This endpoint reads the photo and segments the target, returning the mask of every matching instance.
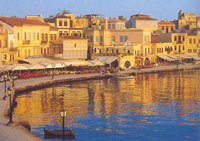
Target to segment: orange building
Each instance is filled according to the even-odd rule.
[[[167,21],[162,21],[158,23],[158,29],[162,30],[162,33],[169,33],[174,31],[175,29],[175,23]]]

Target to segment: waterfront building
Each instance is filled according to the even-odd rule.
[[[198,48],[200,48],[199,45],[200,43],[198,39],[197,33],[192,32],[188,32],[187,34],[186,45],[187,49],[186,47],[186,54],[191,55],[197,55],[198,53]]]
[[[153,30],[157,30],[158,26],[158,20],[151,18],[151,16],[140,14],[135,14],[137,15],[132,15],[130,18],[129,23],[130,21],[130,28],[146,29],[153,31]]]
[[[196,28],[197,26],[197,18],[195,13],[185,13],[181,11],[183,10],[180,10],[178,14],[178,18],[177,23],[178,29],[189,29]]]
[[[17,52],[17,54],[14,60],[17,59],[24,59],[33,56],[38,56],[42,55],[45,56],[49,56],[49,35],[50,25],[47,24],[37,20],[33,20],[29,19],[12,17],[0,17],[0,24],[2,24],[4,29],[6,29],[8,32],[8,49],[11,50],[16,50]]]
[[[169,33],[174,31],[175,29],[175,23],[167,21],[160,21],[162,22],[158,22],[158,29],[163,31],[161,32],[163,33]]]
[[[68,15],[70,14],[61,14],[63,15],[58,15],[45,20],[45,21],[58,29],[59,33],[59,35],[60,37],[71,36],[83,37],[83,28],[76,28],[75,26],[76,24],[74,23],[75,17],[76,16],[72,14]]]
[[[100,22],[101,30],[122,30],[126,29],[126,21],[114,18],[108,18],[110,19],[102,18]]]
[[[63,38],[63,51],[62,58],[72,60],[78,60],[76,59],[82,60],[86,60],[88,56],[87,57],[88,47],[88,39],[81,38],[69,36],[67,36]]]

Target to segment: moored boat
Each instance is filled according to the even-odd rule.
[[[46,129],[44,128],[45,139],[46,138],[61,138],[74,139],[75,137],[75,132],[74,131],[70,129],[66,130],[65,129],[63,133],[63,130],[57,130],[59,129],[55,130],[57,129]]]

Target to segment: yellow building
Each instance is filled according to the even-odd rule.
[[[88,39],[81,38],[69,36],[68,36],[63,39],[63,54],[62,58],[67,59],[74,60],[78,59],[81,60],[85,60],[87,59],[88,45]]]
[[[173,51],[174,54],[185,54],[186,52],[186,33],[172,33],[171,36],[171,41],[173,45],[174,48]]]
[[[130,28],[145,29],[147,29],[152,30],[152,31],[157,29],[158,27],[158,20],[151,18],[151,16],[140,14],[135,14],[137,15],[132,15],[129,20],[130,24]]]
[[[198,44],[199,40],[198,42],[198,36],[196,34],[192,33],[188,33],[187,35],[186,48],[187,46],[186,50],[186,54],[191,55],[197,55],[198,53],[198,46],[199,42]]]
[[[3,28],[3,25],[0,25],[0,64],[13,64],[15,60],[16,57],[17,59],[17,50],[13,48],[8,48],[8,31]],[[12,43],[13,45],[12,41],[10,46],[13,46]]]
[[[8,49],[11,50],[17,50],[17,56],[16,58],[20,59],[24,59],[33,56],[38,56],[42,55],[45,56],[49,56],[49,37],[50,25],[47,24],[37,20],[32,20],[23,18],[7,17],[0,17],[0,24],[2,24],[4,29],[6,29],[8,32]]]
[[[58,29],[59,33],[59,35],[60,37],[71,36],[83,37],[83,28],[79,28],[75,27],[76,23],[75,22],[75,15],[71,14],[70,15],[68,14],[62,14],[64,15],[59,15],[55,17],[51,18],[47,20],[47,23],[51,24],[53,27],[53,25]]]
[[[186,27],[187,25],[188,27],[186,28],[192,29],[197,27],[197,23],[196,14],[194,13],[184,13],[180,10],[178,14],[178,29],[182,29]]]

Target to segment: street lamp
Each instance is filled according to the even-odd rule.
[[[4,72],[4,74],[2,78],[4,82],[4,99],[3,97],[4,101],[7,96],[7,89],[6,82],[8,78],[7,74]]]
[[[62,119],[62,132],[64,136],[64,129],[65,123],[64,125],[64,120],[66,116],[66,111],[62,111],[61,110],[60,115]]]
[[[8,125],[13,123],[12,118],[12,101],[11,97],[12,95],[12,91],[10,87],[8,87],[8,94],[10,98],[9,97],[10,101],[9,99],[10,103],[10,107],[9,116],[9,122],[6,124]]]
[[[14,83],[15,79],[14,73],[14,69],[12,69],[12,77],[11,75],[12,83],[12,87],[16,86],[15,85]]]

